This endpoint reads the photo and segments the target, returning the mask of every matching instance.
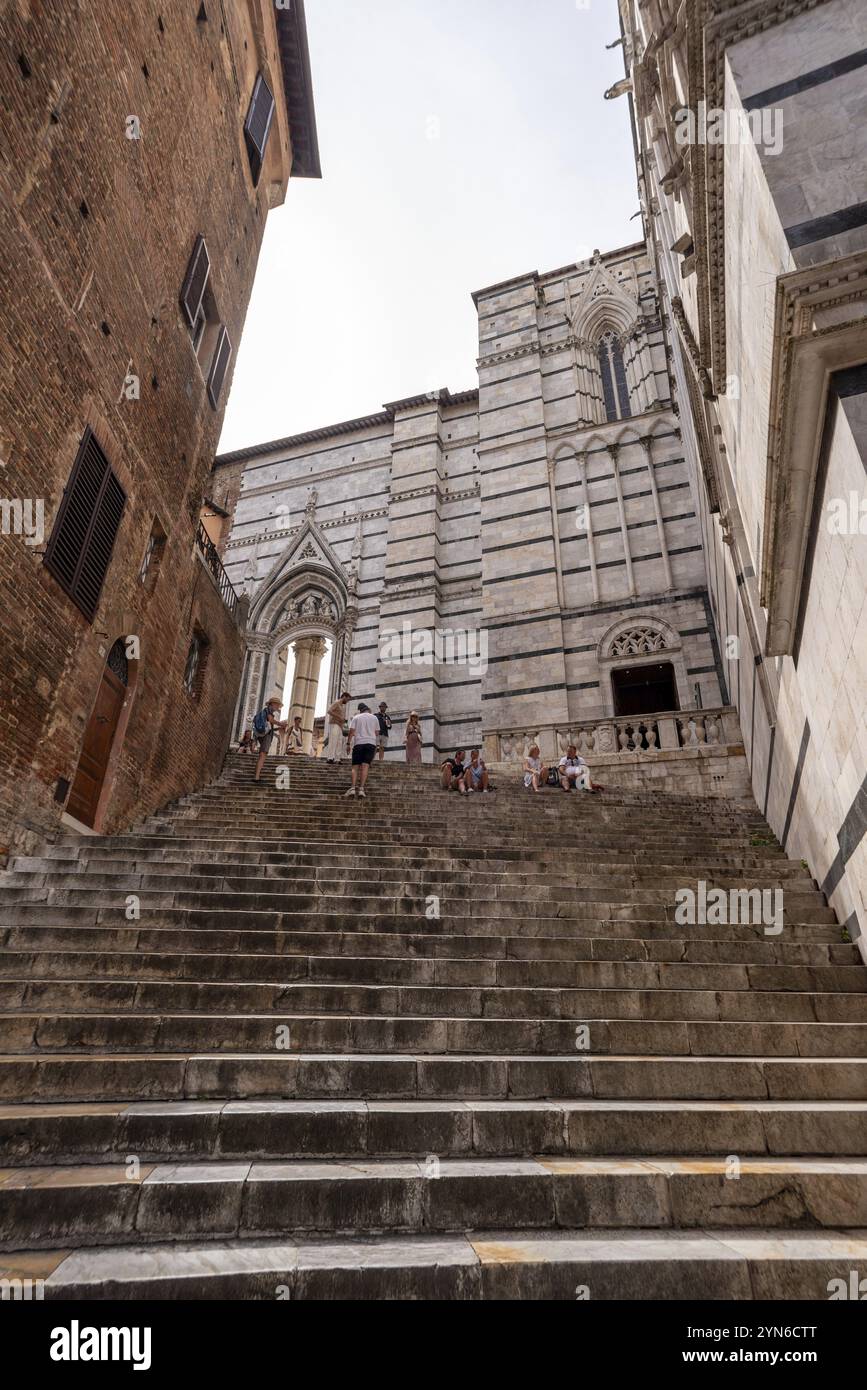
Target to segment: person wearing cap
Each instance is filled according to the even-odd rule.
[[[279,697],[275,696],[269,700],[267,705],[255,717],[253,723],[253,737],[259,747],[259,754],[254,776],[256,782],[260,781],[262,772],[275,732],[275,727],[279,721],[279,715],[282,708],[282,701]]]
[[[387,712],[388,708],[387,702],[382,701],[379,706],[379,711],[377,717],[379,728],[379,761],[383,761],[388,744],[389,731],[392,729],[392,721]]]
[[[328,709],[326,719],[327,745],[327,761],[332,764],[341,760],[343,749],[344,727],[346,719],[346,706],[351,697],[349,693],[344,692],[336,702]]]
[[[378,716],[371,713],[368,706],[362,702],[350,724],[349,741],[352,757],[352,784],[345,796],[356,797],[356,791],[359,797],[366,798],[365,786],[369,773],[370,766],[373,762],[376,754],[380,728]],[[360,772],[360,786],[357,786]]]

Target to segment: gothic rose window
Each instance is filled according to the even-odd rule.
[[[664,635],[652,629],[644,628],[629,631],[616,638],[611,647],[611,656],[621,656],[651,654],[667,648],[667,643]]]

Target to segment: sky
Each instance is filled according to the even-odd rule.
[[[605,102],[603,92],[624,75],[621,49],[605,50],[620,34],[614,0],[348,0],[307,0],[306,9],[323,179],[291,179],[285,205],[269,217],[220,442],[222,453],[379,411],[384,403],[447,386],[454,391],[476,387],[477,327],[471,291],[535,270],[544,272],[641,239],[638,205],[627,97]]]

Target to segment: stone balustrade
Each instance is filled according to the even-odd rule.
[[[532,745],[537,743],[544,759],[562,757],[572,744],[587,761],[619,755],[670,753],[686,750],[738,747],[742,742],[736,711],[730,706],[710,710],[672,711],[632,717],[606,717],[564,725],[490,731],[485,734],[486,756],[490,762],[509,764],[521,763]]]

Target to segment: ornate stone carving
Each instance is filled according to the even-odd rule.
[[[611,656],[621,656],[650,654],[667,649],[668,644],[663,634],[650,628],[644,627],[629,631],[616,638],[611,647]]]

